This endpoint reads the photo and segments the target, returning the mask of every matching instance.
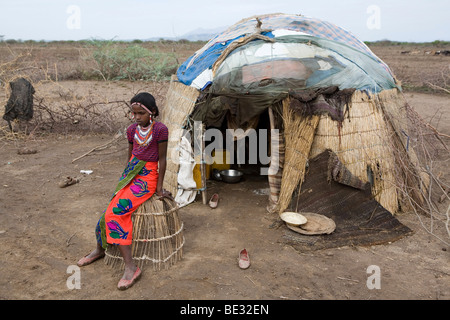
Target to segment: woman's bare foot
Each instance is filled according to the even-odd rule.
[[[103,258],[105,255],[105,251],[101,246],[97,246],[93,251],[78,261],[77,265],[81,267],[81,266],[85,266],[90,264],[94,262],[99,259]]]
[[[136,267],[134,272],[130,279],[126,279],[129,277],[129,272],[134,269],[132,268],[127,268],[126,266],[123,278],[119,281],[118,285],[118,289],[121,290],[125,290],[129,288],[134,285],[135,282],[138,281],[142,273],[142,271],[137,267]]]
[[[137,266],[135,265],[131,266],[126,266],[123,274],[122,279],[127,280],[131,280],[133,277],[137,269]]]
[[[120,251],[125,263],[125,268],[123,276],[118,284],[118,289],[125,290],[134,285],[135,282],[140,278],[141,274],[141,270],[137,267],[133,261],[131,251],[131,245],[119,245],[119,251]]]

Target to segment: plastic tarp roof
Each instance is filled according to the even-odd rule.
[[[381,60],[361,41],[349,32],[331,23],[298,15],[272,14],[245,19],[213,38],[179,67],[177,74],[178,80],[186,85],[202,90],[210,85],[210,92],[217,94],[257,94],[265,92],[277,93],[281,91],[309,89],[337,86],[341,89],[351,88],[376,92],[397,87],[394,77],[386,64]],[[256,32],[257,17],[261,23],[261,34],[273,42],[255,39],[231,51],[221,63],[213,71],[213,65],[229,45]]]

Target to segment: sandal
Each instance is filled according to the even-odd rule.
[[[213,209],[217,207],[218,206],[219,196],[216,192],[211,198],[209,202],[209,206]]]
[[[250,266],[250,262],[248,253],[246,249],[244,249],[240,251],[239,256],[239,267],[242,269],[246,269]]]
[[[79,182],[79,179],[77,178],[67,177],[66,180],[62,181],[59,185],[59,187],[63,188],[77,183]]]

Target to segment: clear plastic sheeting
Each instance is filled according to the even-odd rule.
[[[253,73],[256,80],[259,76],[255,74],[259,68],[263,68],[260,75],[265,82],[259,83],[260,87],[265,87],[271,80],[279,84],[283,83],[290,84],[286,88],[312,88],[323,85],[327,86],[331,84],[336,85],[340,88],[353,88],[375,92],[396,86],[392,73],[384,62],[380,59],[361,41],[349,32],[329,22],[294,14],[283,14],[279,13],[256,16],[244,19],[213,38],[180,66],[177,72],[178,80],[182,83],[200,90],[205,90],[211,83],[217,89],[223,89],[214,82],[218,80],[224,84],[224,77],[228,77],[228,82],[237,84],[240,80],[246,82],[249,78],[242,79],[242,71],[246,77]],[[261,35],[274,43],[266,42],[258,39],[245,42],[245,40],[254,35]],[[223,61],[224,66],[219,66],[220,72],[213,66],[217,61]],[[311,46],[305,45],[305,40],[314,42]],[[237,45],[238,47],[229,53],[226,50]],[[291,60],[291,62],[279,62],[282,60]],[[272,65],[266,61],[272,59],[276,61],[271,61]],[[223,59],[224,52],[229,55]],[[245,63],[252,65],[244,68]],[[289,46],[286,42],[293,42]],[[297,72],[301,74],[292,76]],[[244,44],[239,48],[240,43]],[[274,76],[275,71],[278,75]]]
[[[286,36],[278,38],[278,42],[271,43],[260,40],[253,41],[232,51],[218,68],[213,77],[213,82],[210,92],[216,94],[257,94],[278,93],[306,89],[312,89],[336,86],[340,89],[354,88],[360,90],[375,92],[396,87],[395,81],[388,70],[373,57],[346,45],[323,39],[307,36]]]

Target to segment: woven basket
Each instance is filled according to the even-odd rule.
[[[182,258],[182,251],[185,240],[183,234],[183,224],[180,220],[178,214],[179,209],[175,202],[166,198],[160,200],[154,195],[140,206],[132,215],[133,227],[132,254],[134,262],[141,268],[143,265],[151,263],[154,270],[167,269]],[[124,262],[117,245],[109,245],[106,251],[105,263],[113,267],[124,268]]]

